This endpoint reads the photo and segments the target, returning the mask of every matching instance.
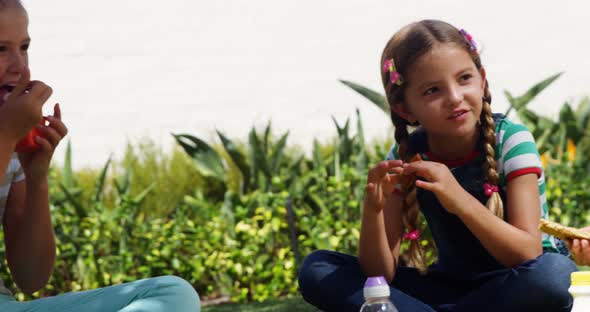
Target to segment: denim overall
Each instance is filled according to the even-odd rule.
[[[407,267],[398,267],[394,279],[390,285],[391,294],[390,298],[400,312],[411,311],[570,311],[573,302],[568,290],[570,282],[570,273],[576,270],[575,264],[565,256],[558,253],[547,253],[512,268],[506,267],[500,263],[491,255],[458,217],[447,212],[432,192],[417,188],[417,199],[437,247],[438,259],[423,275],[415,269]],[[363,283],[366,278],[363,273],[356,257],[332,251],[320,250],[314,252],[307,257],[299,273],[299,284],[302,295],[308,302],[325,311],[358,311],[364,300],[362,294]],[[485,175],[483,168],[484,156],[480,156],[450,169],[461,186],[484,205],[488,198],[484,192]],[[417,130],[409,138],[410,153],[428,153],[426,132]],[[500,195],[506,204],[506,195],[500,186]],[[511,213],[504,204],[505,219]],[[494,118],[498,122],[503,116],[495,113]]]

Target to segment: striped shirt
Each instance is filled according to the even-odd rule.
[[[496,137],[495,156],[499,178],[499,185],[506,192],[507,182],[519,176],[531,173],[535,173],[538,177],[537,181],[540,198],[540,206],[541,214],[543,219],[548,219],[548,208],[546,196],[546,191],[545,178],[540,157],[534,139],[532,135],[525,126],[514,123],[505,118],[496,121],[495,133]],[[554,237],[543,233],[542,238],[543,248],[554,251],[558,250],[557,241]],[[400,159],[397,150],[397,146],[395,143],[386,157],[387,160]],[[423,158],[428,159],[427,153]]]

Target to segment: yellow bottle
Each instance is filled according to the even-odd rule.
[[[569,289],[570,294],[573,296],[574,300],[573,308],[570,312],[586,312],[590,311],[590,271],[585,271],[583,272],[575,272],[571,273],[571,285]]]

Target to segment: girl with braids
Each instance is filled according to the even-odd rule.
[[[46,285],[51,277],[56,259],[56,245],[50,213],[47,175],[51,159],[55,148],[67,133],[67,129],[62,120],[59,105],[55,104],[53,115],[46,117],[48,124],[40,124],[42,117],[42,107],[52,93],[52,88],[40,81],[31,81],[28,60],[28,49],[31,41],[28,31],[28,14],[19,0],[0,0],[0,172],[4,172],[0,187],[0,219],[3,224],[5,251],[0,259],[0,263],[7,263],[11,277],[17,287],[26,294],[32,294]],[[196,312],[200,310],[199,298],[193,287],[182,278],[171,276],[162,276],[103,288],[72,293],[23,302],[16,300],[0,279],[0,311],[9,312],[42,311],[58,311],[62,312],[81,311],[90,312],[139,311],[162,312],[174,311],[183,312]],[[38,145],[38,149],[15,153],[16,144],[32,129],[36,129],[39,134],[34,139]]]
[[[546,216],[544,179],[540,159],[532,136],[524,126],[513,123],[500,114],[493,114],[490,105],[492,100],[485,72],[473,38],[467,33],[441,21],[425,20],[405,26],[388,41],[381,59],[382,79],[395,129],[395,143],[386,160],[369,169],[363,211],[358,258],[331,251],[316,251],[307,257],[299,274],[300,291],[308,302],[326,311],[357,311],[363,302],[363,282],[369,276],[384,276],[390,283],[392,301],[400,311],[571,311],[572,299],[568,292],[570,273],[577,269],[565,255],[550,252],[556,245],[551,238],[542,236],[538,228],[538,219]],[[438,258],[431,266],[426,265],[417,231],[422,212],[437,248]],[[410,240],[410,246],[406,253],[408,263],[400,264],[400,248],[402,239]],[[412,183],[399,183],[400,177],[418,176]],[[418,154],[422,160],[411,162]]]

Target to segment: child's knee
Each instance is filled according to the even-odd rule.
[[[325,250],[316,250],[310,254],[305,258],[298,275],[299,282],[301,287],[302,284],[312,283],[320,279],[323,271],[322,267],[329,265],[330,261],[329,262],[330,257],[333,252]]]
[[[199,296],[192,285],[187,281],[182,278],[175,276],[162,276],[155,278],[155,287],[174,297],[173,301],[180,306],[187,307],[181,311],[200,311],[200,300]]]
[[[329,269],[331,256],[333,252],[325,250],[317,250],[308,255],[305,259],[298,274],[299,290],[303,297],[307,299],[309,295],[317,293],[321,289],[320,284],[322,279],[326,274]]]
[[[542,255],[536,259],[536,263],[530,267],[522,270],[519,274],[523,274],[524,289],[527,290],[522,294],[531,298],[531,301],[535,302],[544,307],[552,306],[558,309],[571,305],[572,298],[569,292],[570,280],[570,276],[572,272],[577,271],[575,264],[568,258],[560,254],[550,253]]]

